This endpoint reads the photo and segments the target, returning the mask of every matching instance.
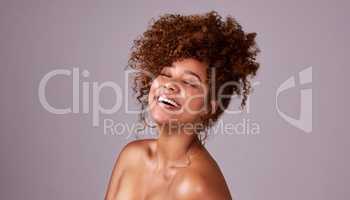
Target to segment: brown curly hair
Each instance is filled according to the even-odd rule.
[[[216,80],[214,88],[217,91],[224,84],[230,82],[236,83],[225,87],[221,94],[228,96],[236,95],[243,96],[241,103],[241,110],[245,107],[248,94],[250,93],[251,85],[249,78],[255,76],[260,64],[256,62],[256,56],[260,51],[255,42],[256,33],[245,33],[242,29],[241,25],[232,16],[228,16],[225,21],[216,11],[211,11],[200,15],[163,14],[160,18],[156,20],[152,18],[148,29],[134,41],[131,51],[131,55],[128,62],[128,66],[138,71],[135,76],[133,89],[141,106],[142,111],[144,111],[148,104],[147,98],[152,81],[160,72],[163,67],[169,66],[174,62],[186,58],[191,58],[196,59],[207,64],[208,80]],[[219,98],[219,94],[215,91],[214,97],[222,107],[210,116],[211,121],[215,122],[228,106],[230,102],[231,98]],[[145,122],[145,112],[140,112],[140,120]],[[204,120],[205,127],[209,128],[209,120]],[[215,67],[215,77],[210,71]],[[209,81],[209,88],[212,87],[211,82]],[[203,141],[208,134],[205,134]]]

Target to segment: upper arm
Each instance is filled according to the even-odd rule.
[[[132,167],[131,164],[135,163],[136,159],[138,159],[138,155],[140,155],[140,146],[137,141],[132,141],[123,147],[123,148],[116,159],[115,163],[113,167],[109,182],[107,188],[106,194],[105,196],[105,200],[111,200],[115,198],[120,184],[120,181],[124,172],[128,167]]]

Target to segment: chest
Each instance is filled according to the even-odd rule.
[[[176,171],[170,170],[166,172],[138,171],[126,171],[121,177],[116,200],[126,200],[124,199],[133,200],[172,200],[170,193],[172,186],[172,182],[176,175]]]

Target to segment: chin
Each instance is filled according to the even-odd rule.
[[[164,113],[166,112],[156,109],[150,112],[152,118],[155,123],[159,125],[164,124],[169,124],[171,122],[180,121],[181,116],[177,116],[169,113]]]
[[[149,112],[152,119],[155,123],[159,125],[166,124],[171,124],[171,123],[175,124],[182,123],[180,124],[190,123],[194,122],[199,116],[195,115],[192,115],[183,111],[184,110],[170,110],[165,107],[158,104],[153,104],[150,108]]]
[[[171,124],[175,125],[176,124],[181,124],[192,123],[196,120],[191,118],[193,118],[193,116],[176,115],[174,114],[165,113],[161,111],[153,111],[152,113],[151,111],[151,116],[154,122],[158,125],[162,125]]]

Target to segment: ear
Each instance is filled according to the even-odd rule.
[[[201,115],[204,116],[210,116],[210,115],[215,113],[216,112],[218,108],[218,104],[216,100],[209,100],[211,101],[207,104],[207,108],[203,110],[202,109]]]

